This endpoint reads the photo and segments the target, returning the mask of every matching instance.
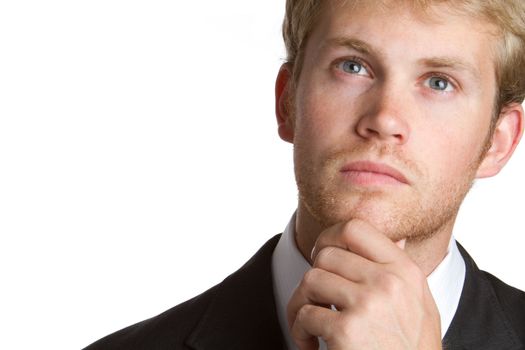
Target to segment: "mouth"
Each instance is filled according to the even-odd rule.
[[[366,161],[360,161],[347,164],[342,167],[340,171],[346,180],[356,185],[362,185],[366,186],[373,185],[390,185],[409,184],[409,182],[405,176],[401,172],[394,168],[385,164]]]

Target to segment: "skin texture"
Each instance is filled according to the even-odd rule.
[[[487,23],[452,14],[445,8],[433,7],[433,21],[400,5],[387,11],[382,8],[325,5],[321,18],[308,39],[300,77],[294,85],[290,66],[284,65],[280,70],[276,85],[276,111],[281,139],[294,144],[294,158],[299,197],[296,226],[296,241],[301,252],[313,265],[289,303],[288,312],[291,333],[300,349],[317,349],[317,337],[322,337],[331,349],[441,349],[439,315],[425,279],[444,257],[458,210],[474,179],[496,175],[510,158],[523,132],[523,112],[520,104],[504,106],[493,134],[490,129],[496,87],[493,43],[495,39]],[[341,172],[347,166],[361,161],[393,167],[404,176],[403,180],[361,169]]]

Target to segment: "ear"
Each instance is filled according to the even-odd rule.
[[[524,113],[522,105],[518,103],[513,103],[502,108],[496,127],[492,136],[492,143],[478,169],[476,176],[478,178],[482,178],[494,176],[501,170],[511,157],[522,136],[524,127]]]
[[[294,135],[294,131],[293,114],[291,110],[292,95],[292,69],[289,64],[283,64],[280,69],[276,81],[275,89],[276,107],[276,113],[278,128],[278,132],[281,139],[288,142],[293,143]]]

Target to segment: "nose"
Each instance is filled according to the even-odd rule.
[[[368,102],[356,126],[356,132],[362,138],[374,141],[379,141],[400,145],[405,144],[408,140],[410,133],[410,128],[407,121],[410,110],[410,100],[398,94],[375,91],[373,96]]]

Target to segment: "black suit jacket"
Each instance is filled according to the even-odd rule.
[[[272,350],[287,349],[279,326],[273,292],[271,264],[272,254],[279,238],[279,234],[270,240],[242,267],[219,284],[200,295],[152,318],[126,328],[108,336],[88,346],[85,350],[191,350]],[[463,248],[458,246],[466,264],[466,277],[458,309],[443,341],[445,350],[523,350],[525,342],[525,293],[505,284],[493,276],[478,269],[475,263]]]

